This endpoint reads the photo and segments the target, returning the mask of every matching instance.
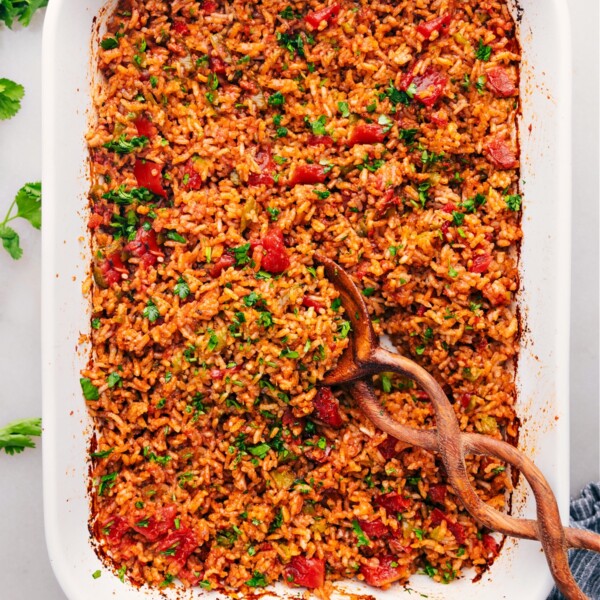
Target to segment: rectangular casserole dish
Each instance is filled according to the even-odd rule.
[[[89,348],[79,339],[89,331],[89,304],[82,294],[82,284],[88,274],[90,257],[87,229],[88,160],[85,139],[91,105],[91,86],[95,77],[92,54],[107,11],[102,9],[107,0],[52,0],[46,16],[43,47],[43,177],[45,209],[43,235],[43,381],[45,530],[50,559],[58,579],[70,600],[115,597],[122,599],[159,598],[165,593],[124,584],[97,559],[88,529],[89,508],[88,445],[91,430],[79,384],[79,371],[87,362]],[[524,0],[512,9],[519,22],[523,57],[521,77],[522,116],[520,132],[524,202],[523,224],[524,236],[520,260],[521,286],[519,297],[523,331],[518,370],[519,403],[518,413],[523,423],[519,447],[530,455],[546,475],[557,495],[566,523],[568,512],[568,353],[570,234],[570,46],[566,0],[550,0],[542,5],[535,0]],[[397,586],[386,592],[353,581],[337,584],[341,595],[360,594],[382,599],[413,594],[415,590],[433,599],[516,598],[545,599],[552,584],[539,543],[507,539],[498,561],[474,584],[469,576],[444,587],[423,576],[414,576],[407,591]],[[513,496],[514,516],[535,518],[535,502],[522,480]],[[167,590],[166,596],[199,598],[209,594],[199,588],[189,591]],[[298,590],[278,586],[268,589],[277,597],[298,596]],[[90,576],[99,568],[104,575],[96,580]]]

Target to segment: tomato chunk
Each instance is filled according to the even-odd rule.
[[[431,20],[430,21],[422,22],[417,26],[417,30],[424,38],[428,40],[435,31],[441,32],[446,32],[451,21],[451,15],[447,13]]]
[[[153,516],[146,520],[139,521],[131,528],[141,534],[148,540],[152,542],[156,541],[166,535],[173,527],[177,509],[175,505],[170,505],[163,508],[159,518]]]
[[[311,307],[318,311],[324,308],[322,304],[318,301],[309,296],[305,296],[302,302],[302,306],[309,308]]]
[[[326,179],[326,171],[324,166],[315,164],[303,164],[295,167],[294,171],[288,182],[288,185],[293,186],[300,184],[312,184],[323,183]]]
[[[151,121],[144,117],[137,117],[134,121],[139,136],[145,136],[149,138],[153,137],[157,131],[155,125]]]
[[[209,64],[212,71],[218,75],[225,75],[227,70],[227,63],[219,56],[214,54],[209,57]]]
[[[273,227],[267,233],[260,243],[266,253],[261,262],[261,268],[271,274],[278,274],[284,272],[290,265],[290,261],[285,246],[282,233],[280,229]]]
[[[306,15],[305,20],[312,27],[316,29],[320,26],[321,22],[325,21],[329,25],[339,13],[341,8],[339,3],[336,2],[329,6],[316,11],[311,12]]]
[[[223,270],[235,265],[236,261],[234,256],[226,252],[219,258],[215,264],[210,267],[209,271],[209,275],[214,278],[216,278],[220,276]]]
[[[505,140],[501,138],[495,138],[489,142],[485,148],[485,152],[489,160],[497,167],[501,169],[512,169],[518,167],[518,162],[515,153],[510,149]]]
[[[382,442],[378,444],[377,448],[380,453],[385,460],[389,460],[395,457],[398,453],[396,447],[398,440],[395,438],[388,435],[387,439]]]
[[[136,178],[138,186],[147,188],[152,192],[159,196],[166,197],[167,194],[162,185],[162,166],[152,162],[140,159],[136,159],[134,167],[134,174]]]
[[[377,564],[365,564],[361,565],[360,572],[364,577],[367,584],[376,587],[383,587],[401,579],[405,576],[405,572],[403,568],[399,566],[395,557],[391,555],[384,555],[372,560]]]
[[[183,168],[184,177],[182,182],[184,187],[189,190],[199,190],[202,188],[203,182],[202,178],[198,172],[194,169],[193,162],[190,158],[185,164]]]
[[[416,87],[415,98],[424,105],[429,107],[434,105],[442,96],[447,83],[447,77],[438,71],[430,67],[424,73],[413,78],[412,82]]]
[[[514,83],[506,70],[502,67],[498,66],[499,67],[494,67],[486,71],[487,80],[486,85],[489,90],[499,97],[509,97],[515,95],[517,91]]]
[[[487,534],[483,534],[481,540],[484,548],[488,555],[496,556],[499,550],[498,545],[495,539],[491,535]]]
[[[490,265],[493,257],[489,254],[485,253],[476,256],[473,261],[470,271],[474,273],[485,273],[488,269]]]
[[[123,263],[119,252],[114,252],[107,256],[99,268],[95,268],[94,275],[97,284],[102,288],[107,288],[114,284],[120,282],[122,279],[122,274],[128,273],[127,269]]]
[[[95,213],[91,215],[90,216],[88,220],[88,226],[90,229],[94,229],[98,227],[104,223],[104,219],[101,214]]]
[[[284,578],[287,583],[292,584],[310,589],[320,588],[324,585],[325,575],[325,560],[316,557],[310,558],[295,556],[284,569]]]
[[[178,20],[173,23],[173,27],[174,31],[181,35],[189,35],[190,33],[189,29],[185,21],[181,20]]]
[[[390,493],[378,495],[375,499],[375,504],[385,509],[387,514],[388,513],[395,515],[407,510],[410,505],[410,500],[395,492],[390,492]]]
[[[146,267],[153,265],[157,262],[157,258],[163,254],[157,242],[155,231],[151,229],[147,231],[142,226],[136,233],[135,239],[127,244],[123,249],[132,255],[140,259],[142,265]]]
[[[192,529],[183,527],[178,530],[173,531],[166,536],[158,546],[159,552],[167,552],[173,557],[173,561],[181,566],[185,565],[189,557],[198,546],[198,542],[195,534]]]
[[[116,545],[120,543],[125,534],[129,531],[130,527],[126,519],[118,516],[113,516],[108,519],[102,527],[102,531],[106,536],[107,541],[111,545]]]
[[[369,144],[380,143],[384,141],[386,136],[386,132],[383,126],[376,124],[362,124],[355,127],[348,141],[348,145],[351,146],[358,144]]]
[[[270,146],[263,146],[256,151],[255,158],[256,162],[262,173],[252,173],[249,175],[248,184],[251,186],[261,185],[261,184],[269,186],[274,184],[274,180],[272,173],[275,167],[275,163],[272,157],[272,150]]]
[[[328,135],[310,135],[307,141],[307,145],[312,146],[324,145],[325,146],[332,146],[334,142],[332,137]]]
[[[324,423],[336,429],[341,427],[343,423],[339,407],[339,402],[334,396],[330,387],[320,387],[313,401],[315,416]]]
[[[435,508],[431,513],[431,524],[435,526],[439,525],[442,521],[446,521],[447,527],[459,544],[465,543],[466,535],[464,527],[460,524],[455,522],[450,519],[439,509]]]
[[[201,6],[201,10],[207,14],[210,14],[216,11],[218,7],[217,3],[211,0],[204,0]]]
[[[268,173],[262,173],[258,174],[254,173],[250,173],[248,180],[248,185],[253,186],[263,185],[270,186],[274,184],[274,179],[272,175]]]
[[[447,492],[447,487],[443,484],[437,484],[431,486],[429,490],[429,495],[432,501],[439,504],[443,504],[445,500]]]
[[[371,539],[378,539],[384,537],[389,534],[389,530],[387,526],[382,523],[381,519],[377,519],[372,521],[362,519],[358,519],[359,524],[364,533]]]

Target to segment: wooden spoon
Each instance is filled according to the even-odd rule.
[[[558,588],[569,600],[585,600],[586,597],[576,584],[568,564],[567,547],[582,548],[600,552],[600,536],[589,531],[570,528],[563,528],[555,496],[543,475],[530,459],[510,444],[484,435],[461,432],[453,407],[438,383],[426,370],[410,359],[382,348],[372,326],[364,299],[348,274],[332,260],[316,253],[315,259],[323,265],[327,277],[340,293],[341,301],[352,327],[351,343],[341,357],[335,369],[326,374],[323,385],[344,385],[364,412],[376,426],[398,440],[440,454],[444,463],[449,481],[455,493],[472,516],[483,526],[494,531],[520,538],[541,540],[550,570]],[[500,459],[521,471],[532,488],[537,504],[537,520],[519,519],[498,511],[481,500],[469,480],[464,458],[466,454],[490,455]],[[437,429],[420,430],[397,423],[376,398],[368,378],[375,373],[392,371],[401,374],[415,381],[428,394],[435,412]]]

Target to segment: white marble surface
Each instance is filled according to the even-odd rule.
[[[573,253],[571,370],[572,434],[571,449],[572,493],[576,494],[586,482],[599,479],[598,332],[598,190],[598,53],[598,0],[568,0],[572,13],[574,54],[573,179]],[[27,224],[17,224],[24,250],[24,257],[16,263],[0,248],[0,424],[19,418],[38,416],[41,412],[40,385],[40,235]],[[40,446],[16,457],[0,456],[0,570],[3,574],[1,600],[64,600],[64,596],[53,575],[46,551],[43,531],[41,450]],[[7,77],[22,83],[26,89],[23,108],[16,118],[0,124],[0,214],[2,218],[19,187],[25,182],[39,180],[41,173],[40,140],[41,73],[40,69],[42,14],[38,14],[29,28],[11,32],[0,26],[0,77]]]

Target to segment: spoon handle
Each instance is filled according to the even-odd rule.
[[[589,533],[583,535],[577,530],[563,529],[557,503],[551,488],[541,472],[530,459],[510,444],[484,435],[461,432],[454,410],[442,388],[429,373],[412,360],[378,347],[372,353],[368,360],[362,364],[363,372],[372,373],[391,371],[407,376],[419,384],[429,396],[435,410],[437,429],[429,430],[417,430],[398,423],[384,409],[375,397],[370,384],[356,380],[348,384],[351,393],[357,402],[375,424],[387,433],[404,442],[437,452],[441,455],[453,489],[471,515],[485,527],[504,534],[527,539],[537,539],[542,542],[550,569],[558,587],[569,600],[585,600],[586,596],[580,590],[570,572],[566,550],[568,546],[584,548],[600,552],[600,535]],[[538,521],[517,519],[493,509],[482,501],[470,483],[464,459],[465,454],[483,454],[497,457],[521,471],[531,486],[536,500]]]

